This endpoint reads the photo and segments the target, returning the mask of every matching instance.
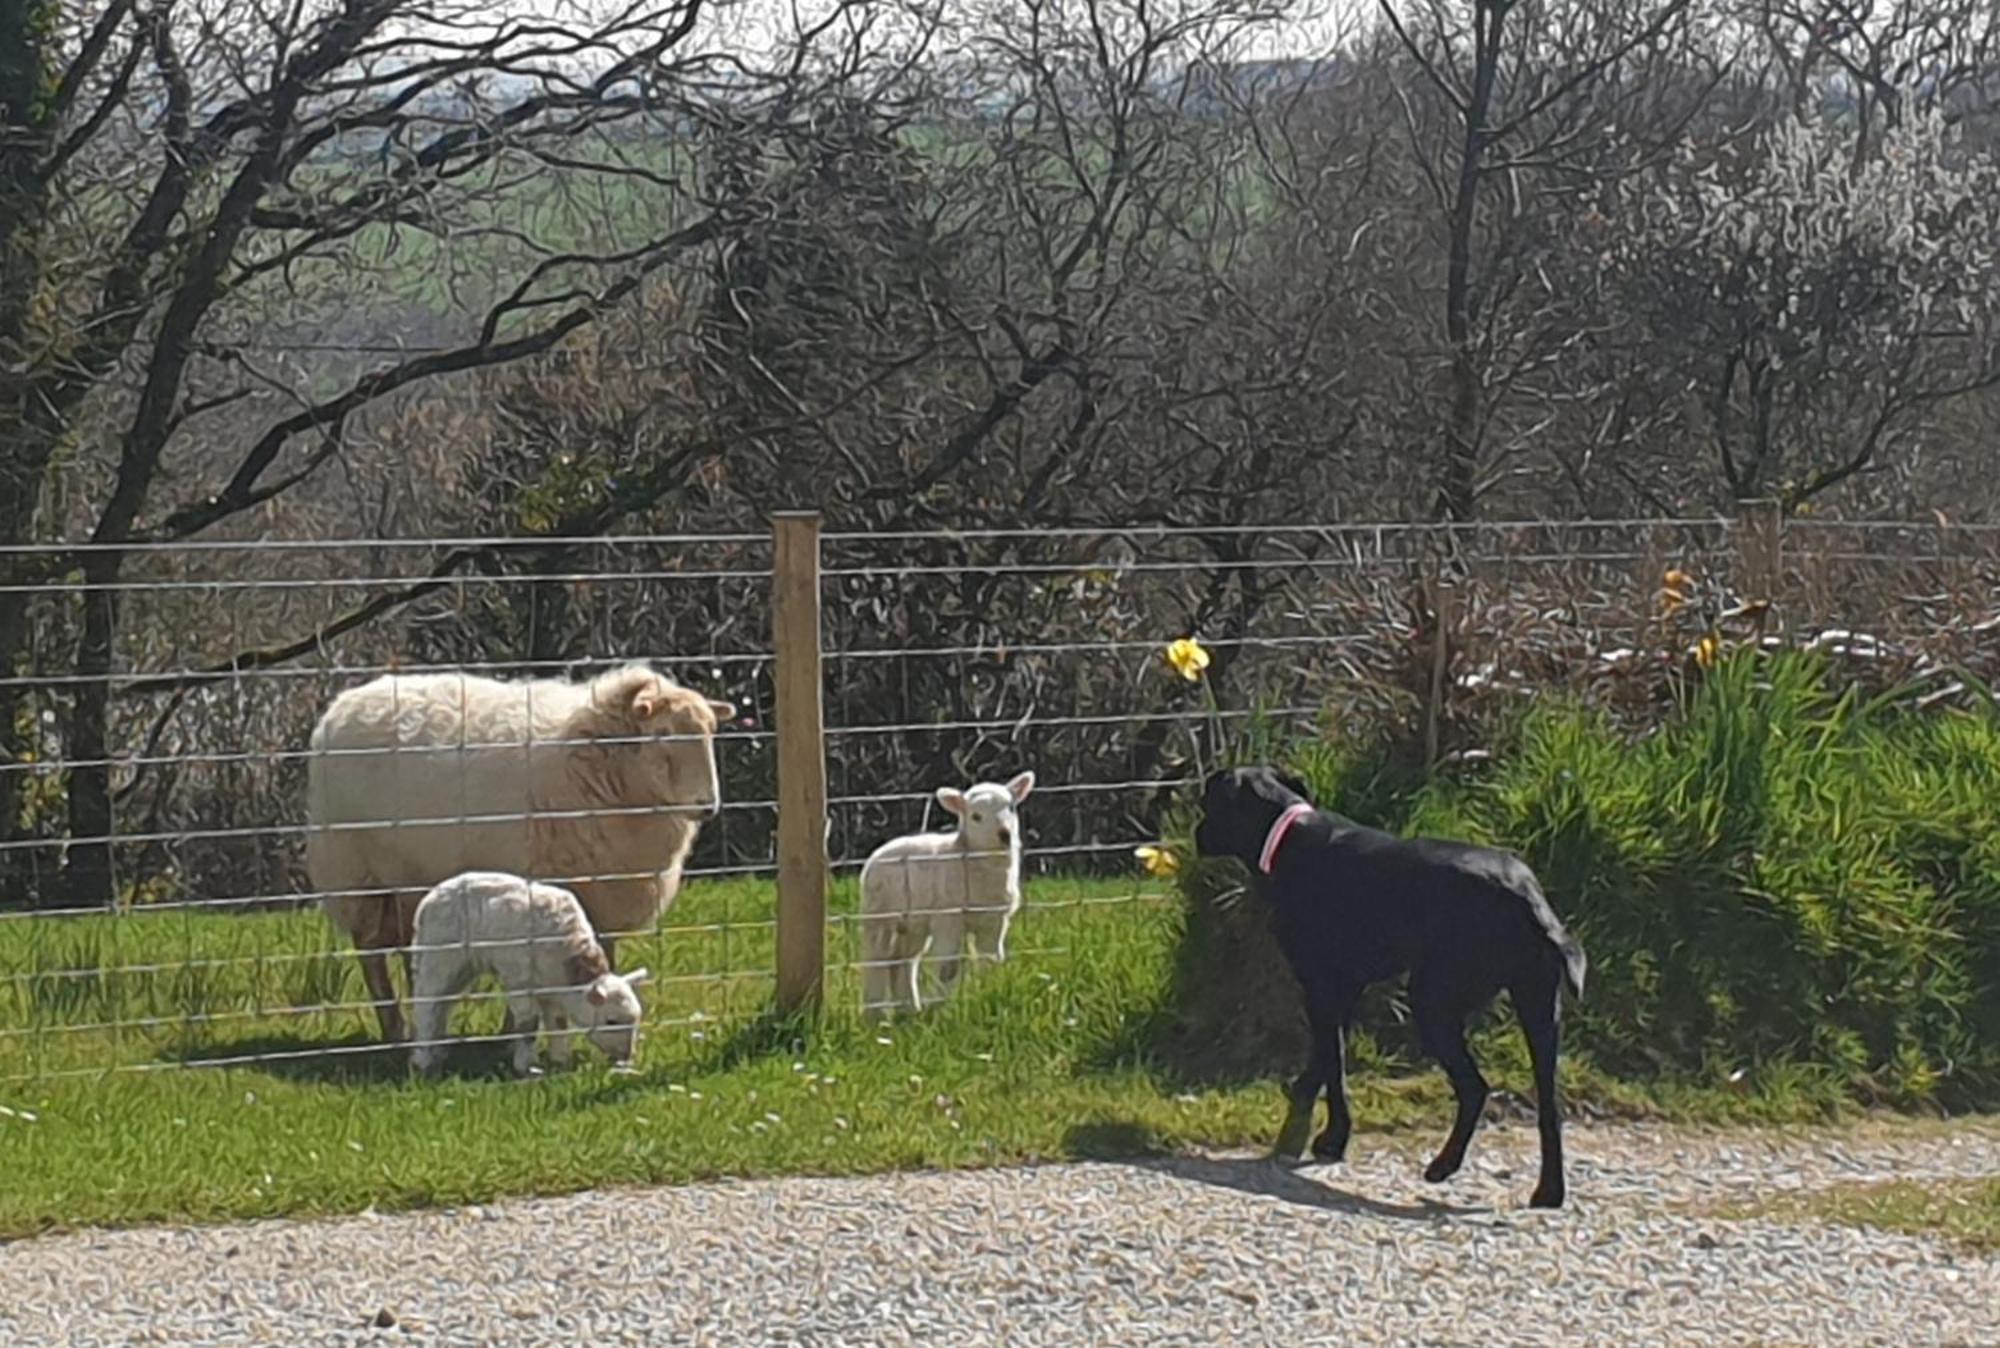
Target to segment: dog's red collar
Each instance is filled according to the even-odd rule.
[[[1285,836],[1295,823],[1313,812],[1314,806],[1305,802],[1299,802],[1288,807],[1276,820],[1268,833],[1259,858],[1259,871],[1267,875],[1271,873],[1277,852]]]

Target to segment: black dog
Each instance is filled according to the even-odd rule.
[[[1582,995],[1586,955],[1551,910],[1532,871],[1516,857],[1491,849],[1435,839],[1402,839],[1312,807],[1303,783],[1266,766],[1217,773],[1207,781],[1195,844],[1205,857],[1233,857],[1250,869],[1253,886],[1271,906],[1274,934],[1302,988],[1312,1034],[1311,1061],[1289,1090],[1290,1108],[1276,1151],[1287,1160],[1301,1155],[1321,1088],[1328,1096],[1330,1120],[1311,1148],[1319,1160],[1342,1159],[1352,1128],[1344,1084],[1343,1037],[1365,986],[1408,971],[1409,999],[1423,1049],[1439,1061],[1456,1092],[1457,1116],[1446,1144],[1424,1172],[1427,1181],[1443,1181],[1458,1170],[1490,1089],[1465,1043],[1466,1020],[1506,988],[1527,1037],[1536,1083],[1542,1169],[1531,1205],[1558,1208],[1566,1194],[1556,1077],[1562,985]]]

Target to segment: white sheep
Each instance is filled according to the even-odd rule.
[[[416,1031],[410,1060],[415,1071],[433,1077],[442,1070],[451,1011],[457,998],[483,972],[497,976],[506,994],[515,1075],[527,1076],[535,1069],[537,1031],[547,1021],[550,1059],[567,1067],[574,1048],[567,1026],[576,1026],[617,1065],[629,1067],[636,1050],[642,1008],[633,989],[649,978],[644,968],[622,977],[612,972],[577,897],[567,889],[497,872],[468,872],[443,882],[427,893],[415,909],[411,977]]]
[[[573,887],[611,959],[615,934],[647,928],[674,899],[702,818],[721,808],[713,733],[736,709],[675,684],[643,664],[631,664],[584,683],[543,680],[512,682],[455,673],[382,676],[337,696],[314,729],[308,766],[307,871],[331,921],[354,941],[387,1040],[400,1040],[404,1026],[385,952],[409,944],[413,908],[428,888],[466,870],[489,868],[558,880]]]
[[[960,823],[956,832],[912,834],[886,842],[871,855],[861,873],[864,1008],[873,1014],[900,1004],[915,1012],[923,1007],[920,973],[927,953],[936,962],[942,997],[949,996],[964,965],[968,940],[995,960],[1004,960],[1008,928],[1021,903],[1020,872],[1021,844],[1017,809],[1034,788],[1034,773],[1023,772],[1004,785],[983,782],[963,791],[940,787],[936,798]]]

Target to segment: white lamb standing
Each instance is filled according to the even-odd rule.
[[[561,1067],[572,1061],[573,1043],[567,1027],[574,1024],[617,1065],[628,1068],[634,1058],[642,1011],[634,989],[649,978],[644,968],[624,976],[613,973],[576,896],[566,889],[496,872],[467,872],[437,885],[415,908],[412,966],[412,997],[416,1030],[411,1058],[413,1070],[431,1077],[442,1071],[451,1011],[457,999],[480,974],[496,975],[506,994],[515,1075],[524,1077],[535,1070],[537,1032],[547,1021],[549,1057]]]
[[[967,939],[995,960],[1004,960],[1007,931],[1021,904],[1019,807],[1033,789],[1034,773],[1024,771],[1006,784],[979,783],[964,791],[941,787],[936,794],[940,804],[960,821],[956,832],[912,834],[886,842],[871,855],[861,873],[864,1008],[873,1015],[898,1005],[922,1010],[921,969],[927,953],[936,963],[942,998],[950,996],[966,960]]]
[[[306,868],[331,922],[354,941],[386,1040],[403,1039],[404,1022],[388,967],[388,951],[409,945],[413,910],[427,889],[469,869],[491,869],[558,880],[574,889],[611,960],[616,935],[648,928],[673,901],[701,820],[721,808],[713,734],[736,710],[678,685],[643,664],[630,664],[581,684],[555,680],[505,681],[457,673],[386,675],[342,693],[330,704],[313,732],[308,768]]]

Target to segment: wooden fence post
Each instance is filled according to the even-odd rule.
[[[773,515],[773,646],[775,661],[777,780],[776,1002],[781,1013],[817,1008],[823,990],[827,901],[827,793],[823,730],[823,695],[820,607],[820,519],[816,512],[781,512]]]
[[[1771,498],[1740,501],[1735,529],[1739,570],[1738,595],[1745,602],[1761,600],[1775,604],[1781,592],[1783,572],[1782,542],[1784,518],[1782,503]]]

